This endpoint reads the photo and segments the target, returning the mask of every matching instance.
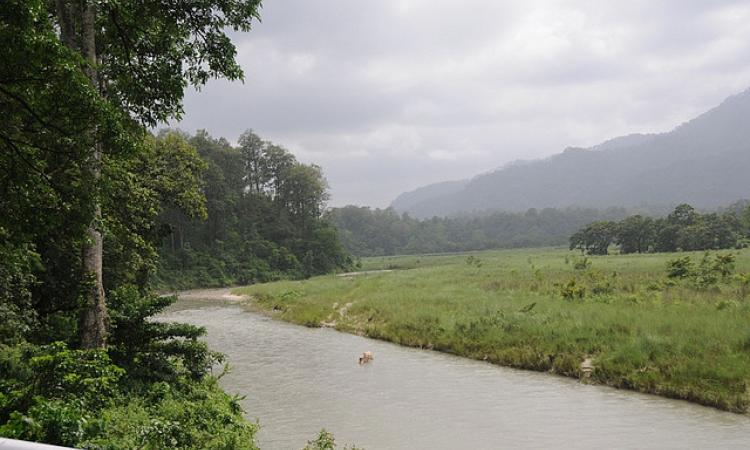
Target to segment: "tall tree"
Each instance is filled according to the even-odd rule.
[[[136,2],[81,0],[55,0],[55,15],[62,43],[81,56],[82,69],[94,90],[114,107],[126,111],[135,120],[151,126],[181,114],[185,86],[189,84],[201,86],[214,76],[240,80],[244,74],[235,59],[236,51],[225,30],[230,29],[248,31],[253,20],[257,19],[261,0],[201,0],[190,2],[173,2],[166,0],[147,0]],[[81,324],[81,344],[88,348],[103,347],[106,343],[107,316],[102,269],[103,248],[101,206],[96,194],[91,204],[93,217],[83,244],[83,270],[87,275],[90,286]],[[95,140],[85,167],[94,181],[95,191],[101,176],[103,154],[106,150],[100,140]],[[95,127],[90,133],[97,134]]]
[[[243,132],[239,139],[240,148],[244,163],[244,169],[245,173],[244,178],[245,182],[251,193],[256,194],[261,194],[264,187],[268,181],[268,176],[263,170],[264,149],[267,144],[258,136],[250,130]]]

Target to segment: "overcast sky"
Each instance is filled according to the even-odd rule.
[[[750,1],[644,0],[537,0],[264,0],[261,22],[250,33],[235,35],[239,59],[246,73],[246,82],[213,81],[200,92],[189,91],[185,103],[186,115],[177,126],[191,133],[200,128],[233,141],[247,128],[291,150],[301,161],[321,164],[331,187],[331,206],[354,204],[384,207],[398,194],[432,182],[471,177],[514,160],[538,158],[558,153],[568,146],[590,146],[615,136],[637,132],[664,132],[721,102],[724,98],[750,87]]]

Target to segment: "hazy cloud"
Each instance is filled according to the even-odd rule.
[[[349,203],[384,206],[398,193],[432,182],[469,177],[513,160],[548,156],[570,145],[590,146],[605,139],[634,132],[666,131],[750,85],[750,5],[745,1],[609,1],[379,0],[266,0],[262,13],[263,20],[251,33],[235,35],[240,60],[246,72],[246,83],[212,82],[200,92],[187,95],[185,119],[177,126],[191,132],[201,127],[233,141],[247,128],[292,150],[301,160],[322,165],[331,185],[334,206]]]

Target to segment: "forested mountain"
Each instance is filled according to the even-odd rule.
[[[391,203],[391,207],[398,211],[408,211],[414,206],[433,199],[454,194],[459,192],[466,187],[470,180],[456,180],[437,183],[418,188],[413,191],[402,193]]]
[[[689,203],[699,208],[713,208],[747,196],[750,186],[750,128],[747,123],[750,112],[750,89],[726,100],[717,107],[667,133],[652,135],[632,135],[614,139],[590,148],[568,148],[562,153],[543,160],[511,164],[488,174],[480,175],[467,182],[462,188],[446,192],[443,184],[428,186],[397,198],[392,205],[398,212],[406,212],[415,217],[446,216],[484,210],[524,211],[529,208],[593,207],[598,208],[613,206],[631,207],[642,205],[673,206],[680,203]],[[450,187],[461,186],[455,182]]]
[[[245,132],[240,138],[238,147],[233,147],[224,138],[214,139],[204,130],[187,140],[198,152],[204,164],[201,176],[206,201],[207,217],[203,219],[190,217],[177,208],[168,208],[161,216],[165,236],[160,251],[160,265],[156,275],[159,286],[181,288],[248,284],[285,277],[300,278],[346,268],[352,263],[340,245],[334,227],[321,218],[327,195],[327,183],[319,166],[301,164],[285,148],[263,140],[251,131]]]

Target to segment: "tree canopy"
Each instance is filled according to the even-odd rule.
[[[627,216],[627,211],[621,208],[602,210],[573,208],[565,209],[530,209],[524,213],[495,212],[479,216],[445,218],[435,217],[431,219],[419,220],[404,214],[399,215],[392,209],[372,209],[365,207],[348,206],[330,209],[325,215],[338,229],[342,243],[350,253],[360,256],[376,256],[402,254],[438,253],[494,249],[564,245],[572,232],[593,220],[618,220]]]
[[[162,259],[157,281],[166,287],[191,287],[211,285],[244,284],[287,277],[298,278],[349,268],[351,261],[339,243],[335,228],[322,216],[328,196],[327,183],[319,166],[301,164],[283,147],[263,140],[250,130],[241,135],[238,147],[234,147],[225,140],[212,138],[206,131],[200,131],[188,140],[198,151],[205,166],[203,181],[208,217],[205,221],[188,217],[178,208],[167,208],[161,219],[171,229],[161,246]]]
[[[745,202],[737,202],[729,207],[726,212],[700,214],[692,206],[685,204],[678,205],[666,218],[653,219],[639,215],[630,216],[619,222],[593,222],[580,229],[570,237],[570,247],[579,249],[590,254],[605,255],[610,245],[618,244],[621,253],[634,253],[713,250],[745,247],[750,236],[750,206]]]
[[[153,294],[153,276],[158,264],[158,249],[170,228],[163,220],[166,210],[178,210],[186,217],[204,218],[207,211],[202,183],[205,164],[183,135],[171,132],[152,137],[144,127],[179,115],[185,87],[202,85],[211,77],[242,78],[228,30],[247,30],[257,17],[259,2],[210,0],[200,2],[57,0],[9,0],[0,3],[0,203],[0,385],[0,436],[89,448],[255,448],[254,437],[257,427],[245,421],[235,400],[220,390],[209,370],[223,359],[199,340],[202,330],[188,325],[153,322],[150,318],[174,300]],[[93,308],[101,313],[89,321]]]

